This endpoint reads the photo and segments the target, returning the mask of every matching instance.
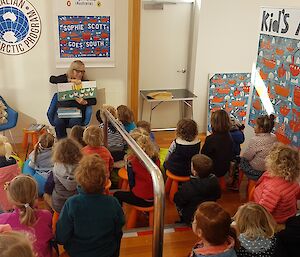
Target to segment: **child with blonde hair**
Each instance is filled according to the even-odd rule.
[[[201,141],[198,138],[198,128],[197,124],[194,120],[190,119],[181,119],[177,124],[176,134],[176,138],[171,144],[168,151],[164,164],[164,168],[169,171],[178,176],[190,176],[191,172],[191,160],[194,155],[199,153]]]
[[[126,142],[121,135],[117,129],[113,126],[109,120],[108,119],[107,138],[108,144],[107,146],[114,160],[114,162],[122,161],[126,153],[127,146]],[[107,110],[107,111],[111,113],[114,118],[117,119],[117,111],[113,106],[107,105],[103,105],[102,109],[98,110],[96,113],[96,117],[99,123],[100,123],[99,126],[102,130],[104,128],[104,124],[103,119],[104,119],[103,115],[103,111]]]
[[[230,162],[234,159],[233,142],[230,133],[231,124],[228,113],[224,110],[217,110],[211,114],[211,120],[212,134],[206,137],[205,142],[201,150],[201,153],[206,155],[210,157],[213,161],[214,169],[214,173],[218,178],[222,177],[229,171],[230,167]],[[221,185],[222,189],[224,189],[224,185]]]
[[[23,173],[31,176],[37,181],[38,187],[39,195],[44,195],[44,190],[45,184],[47,180],[53,169],[52,153],[52,149],[54,144],[54,136],[49,133],[45,133],[40,136],[38,143],[34,147],[34,149],[29,156],[28,162],[26,161],[23,169]]]
[[[77,193],[77,184],[74,176],[75,170],[78,164],[82,157],[79,144],[75,141],[69,138],[65,138],[58,141],[54,147],[53,158],[54,164],[53,173],[53,177],[49,176],[47,183],[46,181],[45,190],[46,196],[44,196],[49,203],[49,195],[52,194],[50,206],[59,214],[66,200],[71,196]]]
[[[261,256],[270,257],[277,255],[279,250],[278,241],[275,236],[276,225],[277,225],[271,214],[262,206],[255,203],[249,202],[239,207],[239,208],[234,217],[236,227],[239,234],[238,238],[240,242],[240,248],[236,250],[237,256],[240,257],[246,256],[253,257],[257,257]],[[278,255],[279,256],[284,256],[282,255]]]
[[[78,190],[79,194],[72,197],[67,200],[61,213],[56,228],[56,238],[64,247],[70,256],[83,256],[87,257],[98,256],[111,256],[115,257],[119,256],[119,252],[122,235],[122,227],[125,222],[123,211],[117,200],[114,197],[103,194],[106,181],[106,169],[105,164],[101,158],[96,154],[84,156],[76,169],[75,178],[79,186]]]
[[[118,200],[121,206],[123,202],[133,205],[144,207],[148,207],[153,206],[154,196],[152,178],[147,169],[141,162],[135,154],[130,150],[127,160],[127,164],[128,180],[130,188],[130,191],[118,191],[113,194]],[[147,155],[159,166],[159,161],[157,149],[153,144],[150,138],[148,133],[144,130],[140,128],[135,128],[130,134],[131,136]]]
[[[52,256],[50,241],[53,237],[51,225],[52,221],[52,216],[50,212],[45,210],[38,210],[36,207],[38,195],[37,183],[32,177],[25,175],[19,175],[7,184],[6,188],[9,199],[15,207],[14,213],[4,213],[0,215],[0,224],[9,224],[13,230],[24,231],[29,234],[33,242],[33,247],[38,257],[48,257]]]
[[[266,168],[265,164],[265,159],[268,154],[272,148],[273,144],[277,142],[276,136],[270,132],[273,130],[275,117],[272,113],[270,116],[266,115],[260,116],[256,119],[256,123],[254,129],[255,135],[250,141],[240,160],[240,168],[243,173],[250,179],[254,180],[258,180],[265,170]]]
[[[86,155],[91,154],[98,154],[104,161],[106,165],[106,175],[108,179],[110,177],[110,173],[112,170],[114,161],[111,154],[108,149],[104,146],[103,145],[103,132],[101,128],[97,126],[88,126],[90,127],[86,128],[83,134],[83,139],[86,143],[88,145],[83,148],[82,149],[82,153]]]
[[[35,253],[33,252],[32,245],[27,235],[23,233],[14,231],[6,231],[8,232],[0,233],[0,249],[1,257],[36,257]]]
[[[289,146],[279,143],[274,145],[266,159],[266,163],[267,171],[261,176],[256,185],[254,193],[254,201],[259,204],[263,205],[273,216],[277,223],[284,223],[290,217],[295,216],[297,209],[297,197],[299,196],[300,188],[297,180],[300,174],[300,164],[299,151]]]
[[[125,130],[129,133],[134,129],[136,128],[136,126],[134,122],[134,117],[133,113],[131,109],[125,105],[121,105],[117,107],[117,113],[119,121],[124,125]]]
[[[81,126],[77,125],[76,125],[74,126],[73,126],[70,132],[69,138],[70,138],[76,141],[83,147],[87,146],[86,145],[86,144],[83,140],[83,133],[85,128]]]
[[[6,136],[0,135],[0,168],[15,164],[16,164],[16,160],[11,157],[11,155],[13,151],[13,149]]]
[[[192,228],[194,233],[199,237],[200,241],[193,247],[190,257],[201,257],[205,256],[224,257],[236,257],[236,254],[234,248],[236,244],[236,235],[235,231],[231,226],[231,218],[228,212],[227,212],[218,204],[214,202],[205,202],[200,204],[194,215],[194,220],[192,224]]]

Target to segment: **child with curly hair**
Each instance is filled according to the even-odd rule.
[[[154,196],[152,178],[147,169],[134,153],[130,149],[127,159],[127,164],[128,180],[130,188],[130,191],[118,191],[113,194],[118,200],[121,206],[123,202],[130,204],[142,207],[148,207],[153,206],[154,200]],[[152,142],[150,138],[148,133],[144,130],[140,128],[135,128],[130,134],[131,136],[148,156],[159,166],[159,161],[157,149]]]
[[[56,228],[56,238],[58,242],[63,244],[67,252],[71,257],[76,256],[86,257],[101,256],[105,256],[118,257],[122,235],[122,227],[125,222],[123,210],[116,199],[111,196],[103,194],[106,181],[106,167],[104,162],[97,154],[94,154],[83,157],[78,166],[75,173],[75,178],[79,186],[78,187],[79,194],[71,197],[66,202],[58,220]]]
[[[261,176],[256,185],[254,193],[254,201],[259,204],[263,205],[273,216],[277,223],[284,223],[289,218],[295,215],[297,211],[297,197],[299,196],[300,188],[297,180],[300,174],[300,164],[299,151],[289,146],[279,143],[274,145],[266,159],[266,163],[267,171]]]
[[[76,126],[73,126],[70,132],[69,138],[70,138],[76,141],[81,145],[79,146],[85,147],[86,145],[86,144],[83,140],[83,133],[85,129],[85,128],[79,125],[74,125]]]
[[[125,105],[121,105],[117,107],[117,113],[119,121],[124,125],[125,130],[129,133],[134,129],[136,128],[136,126],[134,122],[134,115],[131,109]]]
[[[177,124],[176,134],[176,138],[171,144],[168,151],[164,164],[164,168],[169,171],[175,175],[180,176],[190,176],[191,172],[191,160],[194,155],[199,153],[201,141],[198,138],[198,128],[197,124],[194,120],[190,119],[181,119]]]
[[[101,128],[97,126],[90,126],[85,129],[85,130],[83,134],[83,140],[86,142],[87,146],[83,147],[81,151],[85,155],[97,153],[104,161],[106,165],[106,173],[108,179],[110,176],[110,172],[112,171],[114,162],[113,158],[111,154],[108,149],[104,146],[103,145],[103,132]]]

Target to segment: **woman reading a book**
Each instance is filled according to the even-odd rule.
[[[66,128],[71,128],[75,125],[82,125],[85,118],[86,105],[87,106],[96,104],[96,98],[90,98],[86,99],[78,97],[74,99],[76,100],[60,101],[57,102],[57,108],[64,107],[74,107],[78,108],[81,112],[82,118],[59,118],[56,112],[54,120],[56,135],[58,139],[63,138],[67,136]],[[85,72],[85,66],[83,62],[79,60],[74,60],[71,64],[66,74],[64,74],[57,76],[51,76],[49,80],[51,84],[65,83],[72,82],[76,85],[80,87],[82,81],[86,81]]]

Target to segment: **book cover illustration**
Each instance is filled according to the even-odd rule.
[[[74,100],[77,98],[82,98],[86,99],[91,98],[96,98],[96,81],[85,81],[80,84],[81,85],[76,85],[73,83],[59,83],[58,86],[58,101],[63,101]]]

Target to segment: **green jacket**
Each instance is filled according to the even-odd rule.
[[[113,256],[119,251],[122,234],[122,227],[125,223],[123,210],[116,199],[114,197],[101,194],[88,194],[82,191],[82,189],[78,188],[79,194],[71,197],[67,200],[60,214],[56,227],[56,238],[59,243],[63,244],[70,257],[108,257]]]

